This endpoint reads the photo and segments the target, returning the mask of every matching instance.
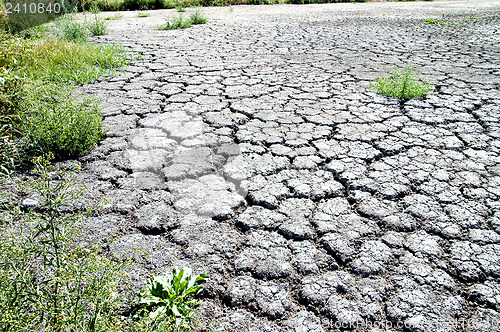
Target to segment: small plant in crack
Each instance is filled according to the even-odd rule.
[[[394,67],[389,73],[389,75],[380,77],[377,81],[371,83],[371,87],[379,94],[404,100],[415,98],[424,97],[429,93],[433,86],[429,83],[418,79],[419,71],[410,65],[407,65],[400,69]]]
[[[139,306],[134,312],[134,317],[140,326],[160,330],[164,327],[174,326],[176,331],[185,331],[190,329],[190,321],[194,313],[194,308],[200,304],[197,298],[203,288],[201,284],[205,282],[208,276],[204,274],[192,275],[192,271],[189,267],[179,270],[175,267],[172,274],[154,275],[147,282],[147,287],[141,291],[138,302]]]

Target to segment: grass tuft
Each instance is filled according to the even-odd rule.
[[[107,24],[104,19],[100,18],[96,15],[94,15],[94,18],[90,20],[91,21],[87,23],[87,27],[92,35],[95,36],[99,36],[107,34]]]
[[[371,87],[379,94],[406,100],[414,98],[425,97],[432,88],[433,86],[429,83],[421,81],[418,78],[419,71],[409,65],[407,65],[401,69],[391,69],[389,76],[383,76],[376,81],[371,83]]]
[[[144,18],[145,17],[149,17],[150,15],[150,13],[143,13],[139,12],[138,15],[138,17]]]
[[[172,18],[169,20],[164,24],[157,27],[158,30],[171,30],[189,28],[192,24],[191,20],[184,20],[180,14],[177,18]]]
[[[192,24],[194,25],[201,24],[205,24],[207,21],[207,19],[200,11],[196,11],[192,13],[191,14],[189,18]]]

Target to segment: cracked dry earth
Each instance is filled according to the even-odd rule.
[[[296,6],[284,5],[202,9],[209,19],[208,24],[177,31],[158,31],[153,28],[168,16],[178,15],[174,10],[154,11],[149,18],[138,18],[135,12],[126,12],[121,20],[110,22],[110,35],[95,38],[95,42],[120,44],[143,55],[117,76],[83,86],[82,90],[101,99],[108,137],[89,155],[80,160],[83,167],[78,179],[89,187],[84,200],[109,199],[99,216],[86,220],[83,231],[90,240],[118,235],[120,239],[109,247],[114,256],[135,258],[128,272],[138,290],[150,275],[186,265],[210,276],[198,314],[199,329],[209,331],[334,331],[346,328],[362,331],[499,331],[500,313],[500,110],[500,27],[498,2],[437,2],[431,3],[381,3]],[[373,93],[368,84],[394,66],[416,64],[437,87],[427,98],[403,103]],[[466,20],[466,25],[423,25],[427,17],[447,21]]]

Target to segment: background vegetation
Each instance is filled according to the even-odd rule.
[[[78,96],[73,87],[77,84],[89,83],[102,76],[113,74],[118,68],[127,64],[128,57],[123,47],[110,45],[95,45],[85,42],[90,35],[106,34],[105,22],[92,15],[83,21],[77,21],[71,14],[58,18],[51,31],[45,26],[40,26],[14,33],[7,32],[8,26],[4,13],[0,12],[0,153],[0,172],[5,173],[17,166],[27,165],[34,156],[50,153],[58,160],[81,156],[94,147],[100,140],[103,134],[101,114],[94,100],[85,96]]]

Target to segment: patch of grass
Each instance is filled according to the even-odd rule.
[[[23,58],[19,63],[20,70],[27,74],[34,79],[41,79],[51,81],[57,83],[65,83],[80,84],[89,83],[101,76],[114,73],[115,68],[125,65],[127,61],[123,47],[119,46],[97,45],[81,43],[69,43],[63,40],[52,38],[47,38],[35,43],[29,44]]]
[[[92,35],[94,36],[98,36],[107,34],[107,24],[104,19],[100,18],[96,15],[94,15],[93,19],[92,19],[87,23],[87,27]]]
[[[193,25],[201,24],[205,24],[206,23],[208,19],[199,11],[194,11],[196,12],[191,13],[189,17],[189,19]]]
[[[439,21],[435,19],[431,18],[424,20],[424,24],[429,25],[435,25],[433,24],[440,25],[461,25],[465,24],[465,22],[449,21]]]
[[[138,301],[139,306],[135,311],[134,316],[142,321],[141,323],[154,329],[162,330],[160,327],[166,323],[168,327],[173,324],[177,330],[190,330],[190,321],[194,313],[194,310],[200,303],[196,298],[202,290],[201,284],[205,282],[208,276],[204,274],[196,275],[192,275],[192,270],[188,268],[177,270],[175,267],[172,274],[155,275],[147,281],[147,287],[141,291]]]
[[[114,15],[104,17],[104,20],[118,20],[124,17],[123,16],[122,14],[116,14]]]
[[[176,7],[177,12],[185,12],[186,10],[184,6],[185,5],[180,4],[179,3]]]
[[[56,20],[55,23],[57,30],[58,36],[62,39],[73,42],[77,42],[81,43],[86,42],[90,34],[87,24],[83,22],[76,21],[73,15],[66,15]]]
[[[410,65],[406,65],[401,69],[392,69],[388,76],[383,76],[376,81],[371,83],[371,87],[378,93],[389,97],[393,97],[405,100],[421,97],[425,97],[432,88],[432,84],[421,81],[417,78],[419,71]]]
[[[72,84],[88,83],[102,76],[114,73],[117,67],[125,66],[128,61],[123,48],[117,46],[97,45],[69,41],[55,37],[28,34],[25,38],[16,38],[7,33],[0,41],[0,150],[3,154],[0,158],[0,172],[22,165],[37,154],[51,152],[59,159],[81,155],[90,149],[101,138],[100,116],[95,104],[86,98],[75,99],[72,94]]]
[[[149,17],[150,15],[150,13],[143,13],[139,12],[138,15],[138,17],[144,18],[145,17]]]
[[[184,20],[180,14],[177,18],[172,18],[169,20],[164,24],[157,27],[158,30],[171,30],[189,28],[192,24],[191,20]]]

